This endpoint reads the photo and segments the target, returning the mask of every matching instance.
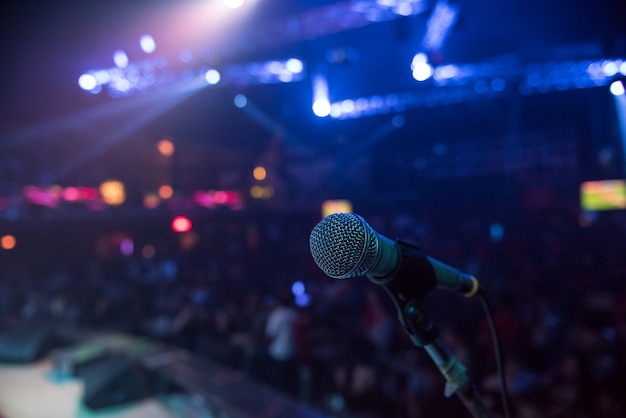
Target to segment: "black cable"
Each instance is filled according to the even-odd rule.
[[[505,368],[502,353],[501,344],[492,308],[483,289],[479,289],[477,294],[485,312],[491,333],[494,346],[495,357],[499,380],[502,404],[505,418],[510,418],[509,400],[508,389],[505,374]]]

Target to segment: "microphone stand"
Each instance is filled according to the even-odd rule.
[[[489,418],[493,417],[481,399],[475,387],[467,375],[465,367],[457,361],[455,357],[439,344],[436,338],[438,332],[428,317],[415,301],[411,301],[404,307],[404,321],[412,341],[418,347],[422,346],[429,355],[446,380],[445,393],[446,398],[456,394],[474,418]]]
[[[390,296],[397,308],[400,320],[404,326],[413,344],[417,347],[423,347],[429,355],[446,380],[445,393],[446,398],[456,394],[474,418],[494,418],[482,401],[474,385],[466,374],[466,369],[445,349],[437,342],[438,330],[432,321],[420,306],[425,295],[436,287],[436,277],[431,264],[427,260],[418,248],[399,240],[397,244],[403,261],[395,273],[389,277],[385,278],[367,277],[373,282],[383,287]],[[415,272],[421,272],[419,280],[415,278]]]

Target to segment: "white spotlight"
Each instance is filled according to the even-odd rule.
[[[221,77],[220,73],[216,70],[214,69],[209,69],[205,74],[205,78],[208,84],[213,85],[214,85],[220,82]]]
[[[413,73],[413,77],[418,81],[424,81],[428,79],[432,76],[434,71],[432,66],[428,62],[428,57],[423,53],[419,53],[414,56],[411,66]]]
[[[303,63],[299,59],[293,58],[290,59],[286,61],[286,68],[290,71],[295,74],[299,74],[303,71],[304,67]]]
[[[418,63],[414,66],[412,74],[415,80],[422,82],[428,79],[432,76],[433,72],[433,68],[427,63]]]
[[[224,0],[225,5],[230,8],[232,9],[236,9],[241,7],[243,5],[244,1],[245,0]]]
[[[141,36],[140,41],[140,46],[143,51],[148,54],[149,54],[153,53],[156,49],[156,45],[155,41],[152,36],[148,34],[145,34]]]
[[[319,117],[325,117],[329,116],[331,110],[331,106],[329,101],[328,100],[328,99],[321,98],[316,100],[315,100],[312,106],[312,109],[315,115]]]
[[[622,81],[614,81],[610,86],[610,92],[615,96],[621,96],[625,94],[626,92],[624,85]]]
[[[326,79],[323,76],[319,75],[313,79],[313,100],[312,109],[315,115],[319,117],[326,117],[330,115],[331,109],[331,103],[330,105],[328,86]]]
[[[114,53],[113,58],[115,65],[119,68],[124,68],[128,66],[129,60],[127,54],[123,51],[119,50]]]
[[[91,74],[84,74],[79,77],[78,82],[80,88],[86,91],[90,91],[95,89],[98,85],[98,82],[95,77]]]

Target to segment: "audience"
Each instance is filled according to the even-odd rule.
[[[157,339],[211,358],[339,417],[396,417],[467,416],[459,400],[443,398],[444,380],[423,350],[411,344],[386,293],[365,279],[335,280],[326,277],[314,264],[305,244],[315,219],[308,219],[297,227],[287,219],[255,224],[255,241],[244,235],[250,221],[212,231],[221,241],[211,254],[175,252],[149,259],[137,256],[81,260],[53,266],[39,263],[7,263],[0,266],[0,313],[3,318],[50,320],[98,330],[118,330]],[[503,222],[504,235],[489,234],[489,213],[469,219],[422,218],[407,214],[363,213],[375,229],[386,235],[415,242],[438,259],[477,275],[491,298],[503,348],[512,409],[517,418],[626,417],[626,261],[625,254],[626,218],[623,212],[603,213],[593,223],[581,225],[574,210],[561,215],[532,213],[512,226]],[[440,330],[441,341],[467,369],[487,404],[500,415],[502,411],[491,337],[478,301],[435,290],[426,299],[425,308]],[[306,297],[294,298],[290,290],[295,280],[304,283]]]

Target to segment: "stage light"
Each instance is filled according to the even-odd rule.
[[[173,219],[171,226],[173,230],[174,231],[179,233],[188,232],[192,229],[192,224],[191,220],[183,216],[178,216]]]
[[[621,96],[625,94],[625,90],[624,85],[622,81],[614,81],[610,86],[610,92],[615,96]]]
[[[156,49],[156,45],[155,41],[152,36],[148,34],[145,34],[140,37],[140,46],[143,51],[148,54],[149,54],[153,53]]]
[[[332,118],[338,118],[342,116],[341,104],[339,103],[333,103],[331,106],[329,114]]]
[[[343,114],[352,113],[355,109],[355,103],[353,100],[347,99],[341,103],[341,109]]]
[[[79,77],[78,82],[80,88],[86,91],[91,91],[95,89],[99,86],[99,84],[95,76],[91,74],[84,74]]]
[[[620,69],[619,70],[621,74],[626,76],[626,61],[625,61],[620,65]]]
[[[235,96],[233,101],[234,101],[235,106],[239,108],[244,108],[247,104],[247,98],[246,96],[242,94],[239,94]]]
[[[16,240],[14,236],[10,235],[6,235],[1,238],[0,243],[0,244],[4,250],[12,250],[16,245]]]
[[[617,63],[613,61],[607,60],[602,65],[602,69],[604,73],[607,77],[612,77],[616,75],[619,71],[619,67]]]
[[[421,82],[425,81],[431,77],[433,73],[433,68],[427,63],[417,63],[413,68],[412,74],[414,79]]]
[[[163,185],[159,188],[158,193],[159,197],[165,200],[170,199],[173,195],[173,188],[169,185]]]
[[[253,172],[253,176],[257,181],[261,181],[265,180],[267,173],[266,169],[262,166],[258,166],[254,168]]]
[[[282,71],[283,69],[283,65],[278,61],[271,61],[266,64],[266,68],[268,72],[274,75],[279,75]]]
[[[315,115],[319,117],[326,117],[330,114],[331,108],[329,98],[328,85],[326,80],[323,76],[319,75],[313,79],[313,95],[314,99],[312,109]]]
[[[209,69],[205,74],[205,78],[208,84],[213,85],[214,85],[218,84],[221,78],[220,74],[217,70],[213,69]]]
[[[115,64],[118,68],[124,68],[128,66],[129,60],[127,54],[123,51],[119,50],[115,52],[113,56],[113,60]]]
[[[427,80],[432,76],[434,71],[432,66],[428,63],[428,59],[425,53],[419,53],[414,56],[411,64],[412,72],[414,79],[421,82]]]
[[[312,109],[315,115],[319,117],[325,117],[329,116],[331,109],[330,103],[329,103],[328,99],[321,99],[321,98],[316,100],[313,104]]]
[[[158,142],[157,147],[158,151],[164,156],[168,157],[173,155],[175,150],[174,144],[168,139],[162,139],[162,140]]]
[[[119,181],[114,180],[110,180],[101,184],[100,189],[99,189],[105,203],[109,205],[116,206],[120,205],[124,202],[126,198],[124,185]]]
[[[225,5],[230,8],[232,9],[236,9],[241,7],[244,4],[244,0],[224,0]]]
[[[294,58],[290,58],[292,59],[287,60],[285,64],[286,68],[291,72],[295,74],[298,74],[302,72],[304,68],[304,66],[301,60]]]

